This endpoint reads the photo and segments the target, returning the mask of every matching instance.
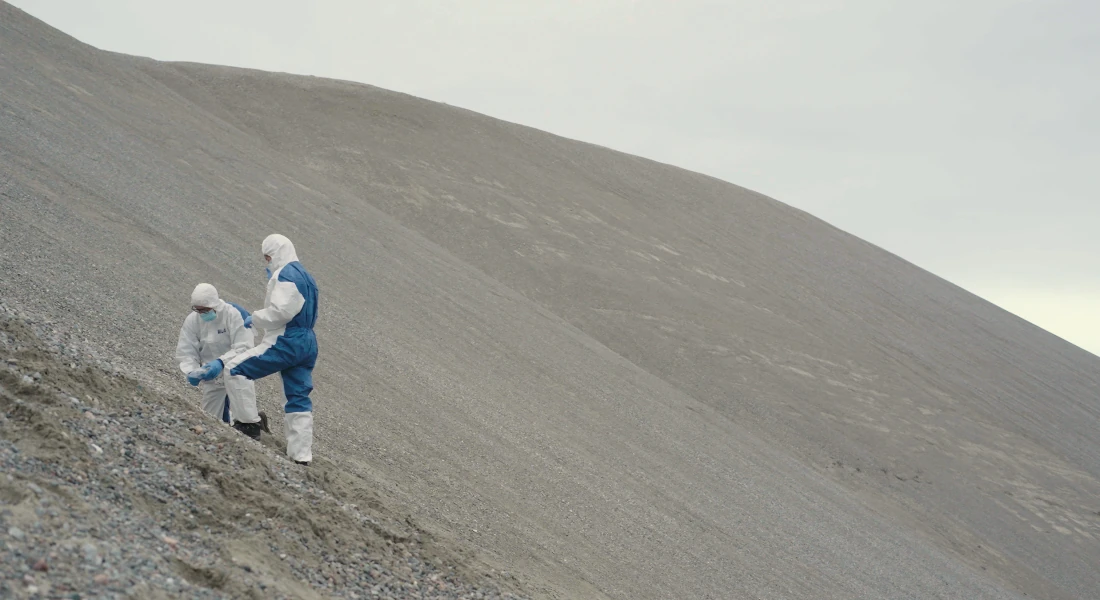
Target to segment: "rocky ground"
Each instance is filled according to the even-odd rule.
[[[337,469],[321,458],[308,468],[295,465],[280,455],[282,439],[267,436],[258,444],[201,413],[192,402],[156,390],[51,323],[39,322],[0,304],[0,596],[7,598],[517,598],[518,583],[508,575],[479,570],[476,559],[428,535],[408,519],[389,510],[364,482]]]

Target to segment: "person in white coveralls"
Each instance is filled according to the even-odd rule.
[[[285,427],[288,456],[298,464],[308,465],[312,460],[313,424],[313,405],[309,394],[313,391],[312,373],[319,353],[314,328],[318,315],[318,287],[313,278],[300,262],[292,242],[282,235],[274,234],[262,240],[261,249],[267,264],[268,279],[264,308],[252,313],[252,323],[266,331],[261,343],[251,350],[239,354],[224,363],[226,370],[233,376],[243,376],[253,381],[279,372],[284,394]]]
[[[202,407],[203,411],[225,422],[254,439],[259,439],[262,430],[267,430],[266,415],[257,410],[254,382],[246,378],[221,373],[224,362],[255,347],[253,331],[250,327],[251,317],[242,306],[221,300],[215,287],[206,283],[201,283],[195,287],[191,297],[191,311],[185,319],[179,335],[176,356],[180,368],[192,386],[202,385],[203,398]]]

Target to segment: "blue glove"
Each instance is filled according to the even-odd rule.
[[[244,318],[244,327],[247,328],[251,328],[252,326],[252,317],[253,316],[249,315],[248,316]]]
[[[204,381],[208,381],[214,379],[222,372],[224,365],[220,359],[217,359],[208,363],[202,367],[202,372],[201,379]]]
[[[186,376],[187,380],[191,386],[198,386],[198,385],[202,379],[203,371],[200,367],[200,369],[189,372]]]

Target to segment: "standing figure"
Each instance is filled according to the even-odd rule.
[[[227,375],[221,376],[224,362],[252,349],[254,345],[253,331],[249,328],[250,314],[238,305],[221,300],[215,287],[206,283],[201,283],[195,287],[191,297],[191,311],[185,319],[180,331],[176,352],[176,360],[192,386],[198,386],[201,381],[203,394],[202,407],[203,411],[233,426],[253,439],[259,439],[261,430],[267,430],[266,415],[257,411],[254,383],[243,377]]]
[[[252,313],[252,323],[265,332],[262,342],[247,352],[241,353],[226,363],[231,375],[253,380],[280,373],[285,401],[285,428],[288,456],[298,464],[308,465],[312,461],[313,407],[310,395],[313,388],[312,373],[319,352],[314,329],[318,313],[318,288],[313,278],[299,262],[293,243],[283,235],[273,234],[264,239],[261,247],[267,266],[268,279],[264,308]]]

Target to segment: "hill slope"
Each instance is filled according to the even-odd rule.
[[[1084,597],[1099,586],[1100,436],[1096,358],[903,261],[783,204],[717,180],[434,103],[358,84],[199,65],[162,63],[94,50],[0,3],[0,295],[29,310],[67,321],[158,381],[180,383],[169,356],[191,286],[205,280],[251,308],[263,300],[259,240],[273,230],[290,236],[322,288],[316,453],[385,490],[425,522],[562,596],[628,598]],[[269,384],[263,401],[278,412]]]
[[[516,598],[491,582],[515,583],[509,576],[488,572],[477,560],[418,530],[405,515],[389,512],[383,500],[358,478],[333,469],[327,459],[302,470],[281,457],[281,436],[267,439],[266,449],[220,424],[176,395],[138,384],[60,326],[16,315],[0,303],[0,462],[4,473],[0,487],[0,593],[5,598],[324,598]]]

